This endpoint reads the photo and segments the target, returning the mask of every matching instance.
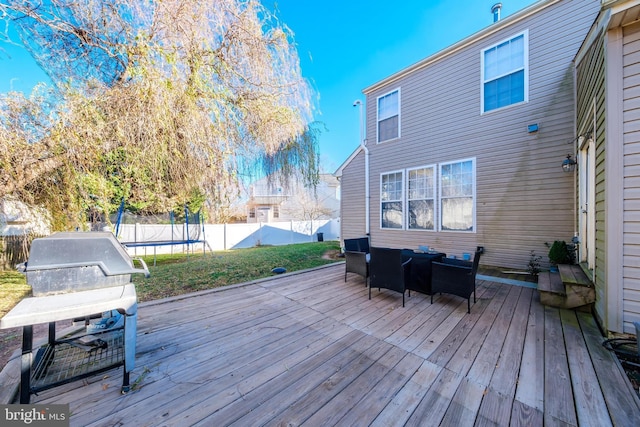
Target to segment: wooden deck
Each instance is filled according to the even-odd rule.
[[[412,293],[403,309],[400,294],[374,289],[370,301],[362,277],[353,274],[345,284],[343,263],[307,272],[276,277],[270,280],[141,305],[139,309],[136,369],[132,376],[136,388],[126,396],[120,395],[121,369],[40,393],[31,400],[37,404],[70,403],[73,426],[177,426],[338,425],[413,426],[452,425],[575,426],[640,425],[640,404],[614,357],[601,346],[602,338],[590,314],[542,307],[534,289],[482,280],[478,281],[478,300],[466,314],[466,301],[454,296],[440,295],[431,306],[428,296]]]

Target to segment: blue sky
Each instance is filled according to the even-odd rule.
[[[323,172],[334,172],[358,146],[360,129],[358,109],[353,107],[354,99],[364,100],[362,89],[492,24],[491,8],[495,0],[403,0],[395,2],[376,0],[262,0],[265,6],[276,11],[279,18],[293,31],[304,76],[308,79],[317,94],[315,120],[323,123],[326,129],[319,138]],[[24,49],[0,42],[0,53],[0,92],[16,90],[28,93],[36,83],[47,78]],[[502,18],[533,4],[536,0],[503,0]]]

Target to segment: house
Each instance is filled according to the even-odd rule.
[[[600,11],[575,57],[576,73],[576,140],[572,150],[577,154],[576,199],[575,219],[580,240],[579,261],[595,285],[596,291],[595,312],[600,323],[608,331],[636,333],[633,322],[640,322],[640,5],[640,1],[604,0]]]
[[[461,41],[364,89],[366,138],[336,172],[341,181],[341,235],[344,239],[369,234],[373,246],[418,248],[422,244],[458,256],[479,246],[486,248],[481,263],[524,271],[533,254],[543,256],[543,266],[547,266],[548,244],[556,240],[576,241],[578,262],[597,287],[596,314],[602,326],[612,332],[635,333],[632,321],[640,321],[640,108],[640,13],[637,0],[541,0]]]
[[[36,207],[31,207],[20,201],[10,196],[5,198],[0,198],[0,237],[7,236],[40,235],[46,235],[50,234],[50,225],[45,209]]]
[[[309,220],[338,218],[340,211],[340,184],[337,178],[331,174],[320,174],[320,179],[316,188],[308,188],[296,181],[291,182],[289,186],[285,186],[276,179],[261,178],[249,187],[249,198],[247,202],[247,223],[264,223],[297,220]]]
[[[341,210],[342,237],[347,238],[370,233],[373,245],[390,247],[428,245],[450,254],[468,252],[478,246],[485,246],[482,263],[525,270],[532,250],[543,256],[548,250],[544,243],[571,239],[578,232],[574,212],[575,174],[564,172],[561,166],[576,139],[574,59],[600,9],[599,0],[568,1],[542,0],[419,62],[364,89],[366,100],[366,140],[337,171],[342,187]]]

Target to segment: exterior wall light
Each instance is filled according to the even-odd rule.
[[[562,163],[562,168],[564,172],[572,172],[575,170],[576,166],[576,161],[572,159],[570,154],[567,154],[566,160],[565,158]]]

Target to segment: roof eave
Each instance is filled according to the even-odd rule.
[[[409,74],[426,67],[449,56],[454,54],[467,46],[491,35],[511,25],[515,24],[547,7],[548,7],[562,0],[541,0],[493,24],[430,56],[374,84],[363,89],[363,93],[366,95],[378,89],[394,82],[404,77]]]

